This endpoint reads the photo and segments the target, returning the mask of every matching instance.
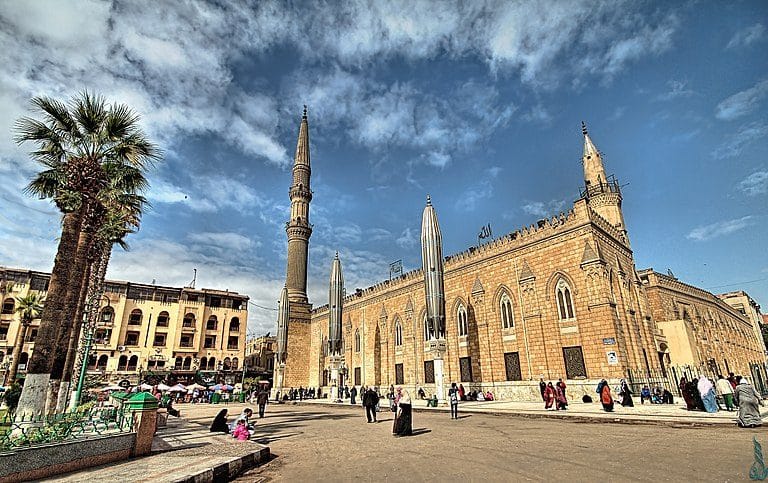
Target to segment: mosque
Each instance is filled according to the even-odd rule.
[[[583,123],[583,186],[570,211],[534,223],[482,245],[444,257],[444,353],[437,359],[430,340],[435,336],[427,316],[424,273],[421,268],[339,298],[333,305],[314,306],[307,298],[307,258],[312,226],[308,220],[312,195],[308,117],[305,108],[300,127],[290,190],[291,212],[286,227],[288,247],[286,284],[287,311],[283,306],[278,322],[278,348],[274,379],[279,387],[321,387],[326,395],[334,385],[423,387],[429,395],[443,393],[435,384],[462,383],[468,390],[492,391],[497,399],[538,400],[538,380],[566,380],[570,397],[593,392],[598,380],[627,378],[631,384],[659,384],[673,389],[682,375],[733,373],[751,376],[758,388],[766,387],[766,352],[758,323],[716,295],[650,269],[637,271],[622,210],[622,189],[615,176],[606,174],[602,158]],[[340,273],[330,282],[338,288]]]

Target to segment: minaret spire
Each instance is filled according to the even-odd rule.
[[[587,186],[599,186],[607,181],[601,155],[595,146],[589,135],[585,122],[582,120],[582,131],[584,138],[583,160],[584,176],[585,182]]]
[[[307,109],[305,104],[301,120],[292,174],[292,184],[289,191],[291,206],[290,220],[286,223],[286,231],[288,239],[288,253],[286,282],[289,298],[292,302],[308,302],[306,290],[307,282],[308,243],[313,229],[309,221],[309,208],[312,197],[310,186],[311,169],[310,164],[309,130],[308,125]]]

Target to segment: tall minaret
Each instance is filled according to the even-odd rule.
[[[444,263],[442,253],[442,238],[436,214],[429,196],[427,196],[427,203],[423,212],[421,232],[422,260],[425,285],[425,297],[429,338],[426,344],[427,353],[432,355],[435,380],[435,394],[439,401],[444,401],[444,356],[447,348],[446,339],[445,314]]]
[[[622,197],[618,181],[612,176],[607,178],[600,152],[596,148],[587,131],[586,124],[582,121],[582,130],[584,138],[583,163],[585,187],[581,197],[586,199],[593,210],[618,229],[624,236],[626,243],[628,239],[621,206],[622,202]]]
[[[312,231],[312,227],[309,222],[309,206],[312,199],[312,192],[310,188],[310,176],[311,172],[310,163],[308,122],[307,117],[307,109],[305,105],[300,127],[293,170],[293,179],[289,192],[291,203],[291,212],[290,219],[285,226],[288,240],[288,251],[286,285],[290,302],[308,302],[306,289],[307,285],[308,245]]]

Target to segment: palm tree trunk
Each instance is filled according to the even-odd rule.
[[[35,346],[29,361],[25,382],[16,412],[17,416],[40,416],[44,412],[52,362],[52,354],[55,349],[56,337],[62,322],[68,283],[76,252],[86,207],[82,206],[76,211],[65,214],[59,243],[51,276],[45,305],[42,315]]]
[[[22,321],[17,334],[12,355],[11,365],[7,373],[6,371],[4,384],[5,386],[9,385],[9,376],[10,378],[10,384],[16,383],[16,374],[18,370],[19,361],[24,342],[26,338],[29,325]]]

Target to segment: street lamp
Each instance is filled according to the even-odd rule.
[[[95,327],[88,323],[88,319],[94,302],[97,297],[96,293],[86,302],[83,313],[83,322],[86,326],[87,331],[86,334],[84,350],[77,387],[71,403],[71,409],[75,408],[79,405],[86,373],[89,355],[93,339],[94,331]],[[111,315],[103,310],[102,317],[104,322],[111,320]],[[111,300],[103,293],[98,295],[99,299],[105,299],[109,308]]]

